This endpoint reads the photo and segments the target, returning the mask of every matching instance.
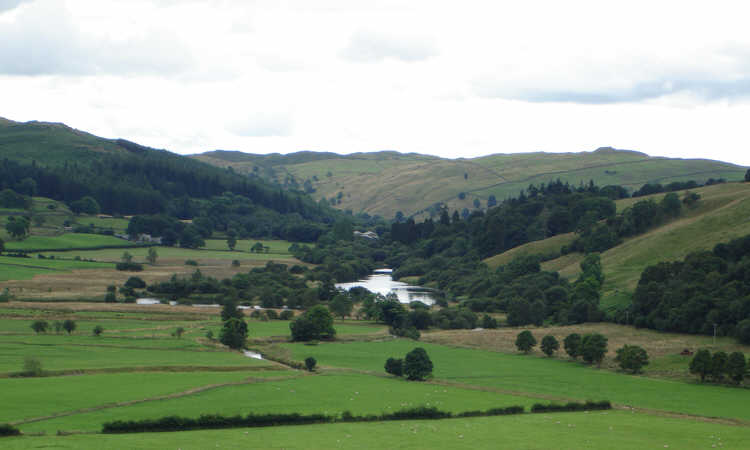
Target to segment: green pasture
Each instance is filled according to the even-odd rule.
[[[290,321],[274,320],[264,321],[253,319],[248,319],[248,338],[252,340],[254,338],[281,337],[290,337]],[[372,322],[340,321],[335,321],[334,326],[338,336],[351,335],[371,334],[385,331],[386,326]],[[211,330],[216,337],[221,327],[221,323],[217,320],[208,326],[200,331],[203,335],[207,330]],[[198,329],[193,329],[192,332],[197,333]]]
[[[234,352],[197,348],[186,339],[145,339],[141,341],[120,339],[117,343],[110,340],[115,338],[73,337],[69,343],[61,342],[62,338],[54,337],[45,342],[45,336],[30,336],[19,339],[6,335],[0,342],[0,374],[21,371],[25,357],[33,357],[39,360],[45,370],[127,369],[142,367],[158,367],[177,366],[188,367],[201,366],[218,367],[222,366],[243,367],[256,367],[269,365],[268,362],[246,357],[238,352]]]
[[[58,236],[40,236],[32,235],[21,241],[12,241],[6,242],[5,246],[8,251],[37,251],[60,250],[84,248],[109,247],[119,247],[123,248],[132,247],[136,244],[131,242],[111,236],[80,233],[68,233]]]
[[[619,450],[642,449],[687,449],[726,448],[737,449],[747,447],[748,428],[619,411],[587,413],[530,414],[433,421],[401,421],[370,423],[348,423],[163,433],[145,433],[114,435],[80,434],[68,436],[26,436],[3,439],[3,447],[10,450],[32,448],[74,448],[78,449],[125,448],[153,449],[178,448],[185,450],[213,448],[236,449],[320,449],[345,448],[368,449],[432,449],[471,450],[491,448],[509,448],[521,450],[575,449],[606,449]]]
[[[129,220],[124,218],[112,218],[93,216],[76,216],[75,222],[81,225],[86,226],[91,224],[98,228],[111,229],[117,232],[125,232],[129,224]]]
[[[383,364],[388,357],[401,357],[417,346],[425,348],[434,364],[434,378],[442,381],[566,399],[591,400],[607,399],[615,403],[645,408],[713,417],[720,417],[750,420],[750,409],[746,407],[750,399],[750,390],[711,385],[703,385],[626,375],[598,369],[578,363],[518,354],[509,354],[440,346],[401,339],[378,342],[325,343],[314,346],[299,344],[281,344],[282,348],[289,350],[293,359],[300,360],[313,355],[321,366],[350,368],[383,373]]]
[[[206,260],[220,260],[229,262],[233,260],[248,261],[266,261],[273,260],[291,264],[298,261],[288,254],[255,253],[236,251],[232,252],[219,250],[197,249],[188,249],[176,247],[154,247],[158,254],[157,265],[166,260],[185,260],[192,259],[197,261]],[[146,263],[146,257],[148,253],[148,248],[142,247],[138,248],[118,249],[106,249],[62,252],[58,251],[42,252],[46,256],[53,255],[57,258],[72,258],[79,256],[84,259],[93,259],[99,261],[119,262],[125,250],[132,255],[135,262]]]
[[[93,262],[69,260],[65,261],[61,260],[52,260],[33,258],[18,258],[14,257],[0,256],[0,281],[32,279],[35,275],[52,273],[58,271],[68,271],[76,269],[90,269],[113,268],[112,264],[106,263]]]
[[[375,414],[424,405],[437,407],[442,410],[457,412],[515,405],[523,405],[529,408],[534,401],[528,398],[419,383],[408,382],[402,379],[388,378],[354,374],[325,374],[278,381],[269,381],[236,386],[228,386],[170,400],[146,403],[76,415],[21,426],[25,432],[53,432],[57,430],[99,431],[103,423],[115,420],[134,420],[160,417],[177,414],[190,417],[214,413],[225,415],[284,412],[339,414],[347,410],[355,414]]]
[[[65,376],[34,378],[8,378],[0,379],[0,389],[3,393],[3,407],[0,411],[0,423],[21,421],[21,420],[114,403],[145,399],[157,396],[173,394],[197,387],[238,381],[246,379],[250,376],[256,376],[255,372],[208,372],[145,373],[130,373],[96,374],[80,376]],[[261,371],[260,373],[278,374],[282,371]]]
[[[161,331],[168,330],[172,331],[178,327],[188,328],[197,324],[193,321],[188,322],[180,321],[153,321],[118,319],[106,319],[102,318],[93,320],[75,320],[77,326],[74,337],[91,334],[92,330],[98,325],[102,326],[105,331],[104,336],[112,333],[133,332],[140,332],[149,333],[152,331]],[[34,333],[31,327],[32,323],[38,319],[14,319],[0,318],[0,332],[7,333],[15,333],[33,335]],[[49,324],[50,328],[46,333],[40,333],[39,336],[44,336],[53,337],[55,334],[52,326],[54,321],[63,319],[48,318],[44,317],[37,320],[45,320]],[[0,314],[3,314],[3,310],[0,310]]]
[[[290,241],[276,240],[244,239],[238,239],[235,248],[234,252],[250,252],[250,248],[254,245],[259,242],[264,246],[269,248],[268,254],[285,255],[290,255],[288,249],[292,244]],[[227,244],[226,239],[206,239],[203,249],[210,250],[224,250],[229,251]]]

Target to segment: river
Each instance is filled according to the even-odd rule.
[[[338,283],[334,286],[341,289],[348,290],[354,287],[362,287],[374,293],[383,295],[384,296],[393,292],[401,303],[409,303],[415,301],[419,301],[428,305],[433,305],[435,301],[431,294],[433,292],[431,289],[412,285],[402,282],[392,280],[392,269],[378,269],[371,275],[364,279],[353,282],[343,283]]]

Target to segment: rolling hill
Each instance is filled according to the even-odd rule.
[[[605,309],[629,304],[631,295],[635,288],[644,268],[662,261],[673,261],[682,259],[691,252],[713,249],[716,244],[750,234],[750,183],[726,183],[691,190],[701,195],[697,208],[685,210],[681,216],[643,234],[626,239],[619,245],[602,253],[601,260],[605,278],[602,295],[602,305]],[[531,242],[485,260],[489,266],[494,267],[505,264],[518,255],[551,253],[573,240],[573,234],[564,234],[539,241]],[[579,253],[573,253],[542,263],[542,269],[556,271],[568,278],[575,278],[580,271],[579,263],[584,257]],[[650,196],[624,199],[616,202],[619,211],[637,201],[650,198],[658,201],[666,194],[655,194]]]
[[[499,201],[515,195],[530,184],[541,184],[558,178],[575,185],[593,180],[598,185],[622,185],[635,190],[646,183],[695,180],[701,183],[710,178],[741,180],[747,168],[714,160],[652,157],[640,152],[601,148],[591,152],[571,153],[546,153],[498,154],[469,159],[449,159],[417,154],[403,154],[391,151],[345,155],[330,153],[300,152],[287,155],[260,155],[231,151],[215,151],[191,156],[196,159],[221,167],[230,167],[236,172],[250,174],[291,188],[304,189],[317,199],[326,198],[334,207],[391,218],[398,210],[407,216],[425,216],[429,207],[438,203],[446,204],[450,209],[476,209],[475,200],[479,201],[480,208],[485,208],[491,195]]]

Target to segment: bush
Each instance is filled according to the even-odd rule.
[[[551,335],[546,335],[541,342],[541,348],[543,352],[550,358],[559,348],[559,343],[555,337]]]
[[[433,365],[426,352],[423,348],[419,347],[414,349],[405,356],[403,367],[404,374],[406,375],[408,380],[421,381],[432,374]]]
[[[312,357],[309,357],[305,359],[305,366],[308,371],[313,372],[315,368],[317,363],[316,359]]]
[[[595,363],[600,365],[607,351],[607,345],[608,341],[606,337],[598,333],[584,335],[581,342],[581,354],[585,362],[591,364]]]
[[[21,434],[20,430],[8,424],[0,424],[0,436],[17,436]]]
[[[22,369],[21,375],[27,377],[38,377],[43,376],[44,373],[41,362],[37,359],[32,357],[26,357],[24,360],[23,371]]]
[[[334,339],[336,332],[333,326],[333,318],[328,309],[318,304],[290,323],[291,336],[293,341],[303,341],[327,339]]]
[[[115,269],[121,271],[129,271],[138,272],[143,270],[143,265],[139,263],[129,262],[121,262],[116,264]]]
[[[134,289],[142,289],[146,288],[146,284],[144,280],[143,281],[140,277],[134,276],[128,278],[128,279],[123,286]]]
[[[273,309],[269,309],[265,311],[266,315],[269,320],[277,320],[279,317],[278,313],[274,310]]]
[[[537,343],[537,342],[532,333],[528,330],[525,330],[518,334],[516,339],[515,344],[518,350],[528,354]]]
[[[611,409],[611,403],[606,400],[597,402],[587,401],[586,403],[572,402],[563,405],[551,403],[552,404],[542,404],[538,403],[533,405],[531,409],[531,413],[562,412],[587,411],[594,410],[607,410]]]
[[[248,328],[246,323],[244,320],[233,317],[226,321],[225,321],[218,340],[223,344],[233,349],[239,349],[243,347],[248,333]]]
[[[705,377],[711,373],[712,365],[712,360],[710,351],[705,349],[701,349],[696,352],[689,366],[689,370],[691,374],[696,374],[700,376],[701,382],[705,382]]]
[[[185,260],[184,264],[187,265],[194,266],[198,266],[198,262],[194,260],[190,259],[186,260]]]
[[[240,265],[241,265],[239,260],[233,260],[231,264],[231,266],[237,268],[235,267],[240,267]]]
[[[648,354],[647,354],[646,350],[639,346],[632,346],[627,344],[616,351],[617,355],[615,359],[623,370],[628,370],[635,374],[641,372],[642,367],[649,364]]]
[[[96,325],[92,331],[92,334],[97,337],[98,337],[103,333],[104,329],[101,325]]]
[[[66,319],[62,324],[62,328],[69,334],[71,334],[77,327],[77,326],[76,322],[70,319]]]
[[[280,313],[279,318],[281,320],[290,320],[294,318],[294,312],[290,310],[284,310]]]
[[[403,359],[397,359],[392,357],[387,359],[384,367],[386,372],[399,377],[403,375]]]
[[[48,322],[44,320],[35,320],[30,326],[35,333],[44,333],[48,330],[49,326]]]
[[[482,328],[489,329],[494,329],[498,328],[498,321],[494,318],[486,314],[482,317]]]
[[[564,338],[564,347],[566,352],[571,358],[575,359],[581,355],[581,337],[578,333],[573,333]]]

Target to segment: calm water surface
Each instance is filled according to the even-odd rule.
[[[393,292],[401,303],[409,303],[415,301],[419,301],[428,305],[432,305],[435,301],[432,295],[431,289],[413,285],[398,281],[394,281],[391,276],[392,269],[377,269],[375,273],[362,280],[346,283],[338,283],[334,286],[338,288],[348,290],[354,287],[362,287],[376,294],[387,295]]]

